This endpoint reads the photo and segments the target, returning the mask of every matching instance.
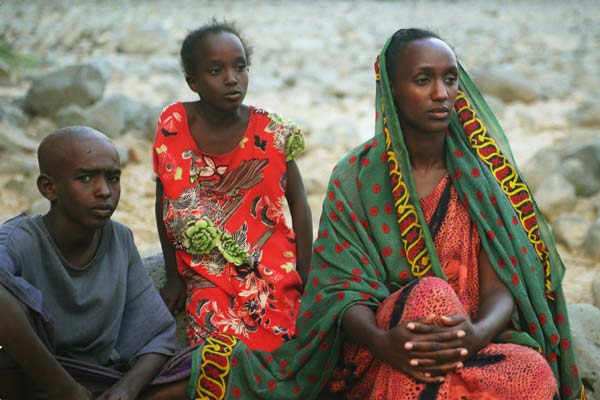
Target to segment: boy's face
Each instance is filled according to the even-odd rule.
[[[62,155],[62,164],[55,169],[53,191],[52,195],[53,207],[60,218],[64,218],[64,222],[70,222],[88,229],[98,229],[105,225],[112,215],[118,204],[120,196],[120,163],[117,151],[109,141],[101,138],[88,138],[81,140],[73,140],[55,151],[65,151]]]

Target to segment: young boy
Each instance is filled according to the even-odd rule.
[[[49,399],[92,399],[92,393],[72,376],[58,360],[75,360],[100,366],[127,365],[127,371],[119,380],[102,393],[99,399],[135,399],[146,385],[156,376],[175,349],[175,322],[147,275],[128,228],[110,219],[120,197],[120,164],[117,150],[106,136],[88,127],[62,128],[46,137],[39,146],[38,157],[40,172],[37,183],[40,193],[52,203],[47,215],[30,217],[22,214],[6,222],[0,229],[0,347],[0,400],[22,399],[32,396],[30,381]]]

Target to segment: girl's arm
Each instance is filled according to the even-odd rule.
[[[297,270],[304,284],[307,280],[312,248],[313,235],[312,228],[312,217],[300,172],[298,166],[294,160],[287,161],[287,182],[286,197],[289,207],[296,239],[297,265]]]
[[[168,238],[163,220],[163,206],[162,202],[163,194],[163,189],[161,181],[157,177],[156,184],[155,215],[158,233],[165,263],[166,275],[166,282],[160,293],[168,309],[173,315],[177,315],[183,309],[185,302],[185,286],[178,272],[174,247]]]

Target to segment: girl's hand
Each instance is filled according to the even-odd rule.
[[[178,276],[172,278],[167,280],[164,287],[160,290],[160,294],[165,304],[171,313],[176,317],[184,307],[186,298],[185,287],[183,280]]]

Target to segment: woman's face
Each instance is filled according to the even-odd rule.
[[[428,38],[412,41],[406,45],[400,55],[401,59],[391,77],[391,89],[401,126],[405,134],[436,134],[443,133],[449,124],[452,111],[458,88],[458,71],[457,62],[454,54],[447,44],[437,38]]]

